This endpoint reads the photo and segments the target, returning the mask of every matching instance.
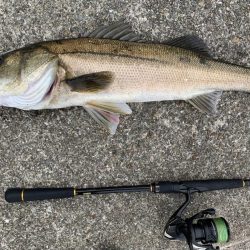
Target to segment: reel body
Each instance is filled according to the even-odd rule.
[[[225,243],[229,241],[230,235],[229,226],[227,222],[224,218],[220,217],[216,218],[207,218],[207,216],[211,216],[215,215],[215,209],[212,208],[204,210],[196,214],[190,218],[183,219],[182,215],[184,211],[190,202],[191,197],[191,193],[189,191],[186,195],[186,200],[181,206],[170,218],[165,228],[164,232],[164,236],[170,240],[178,240],[187,241],[190,249],[191,250],[199,249],[204,250],[212,250],[219,249],[218,245],[215,249],[213,245],[215,243]]]

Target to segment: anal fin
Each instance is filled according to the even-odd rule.
[[[117,127],[119,123],[119,118],[121,114],[129,114],[133,113],[129,106],[125,103],[120,103],[100,102],[89,102],[84,105],[84,107],[86,110],[96,122],[108,129],[111,134],[115,134]]]
[[[216,113],[217,111],[217,106],[221,96],[222,92],[223,91],[215,91],[210,93],[198,96],[189,100],[187,100],[187,101],[202,112],[205,113]]]

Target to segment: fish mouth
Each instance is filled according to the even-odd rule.
[[[49,89],[48,88],[48,92],[45,94],[45,98],[46,98],[50,97],[58,85],[59,83],[59,78],[57,74],[55,78],[55,79],[52,83]]]

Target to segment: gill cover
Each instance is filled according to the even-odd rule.
[[[25,90],[24,86],[21,86],[19,82],[21,60],[21,56],[19,51],[15,51],[17,52],[8,53],[4,55],[1,55],[0,66],[0,96],[4,95],[13,94],[17,94],[21,93]]]
[[[58,67],[58,61],[57,57],[43,49],[39,48],[34,49],[26,49],[18,51],[15,51],[3,56],[2,64],[0,66],[0,105],[24,109],[31,109],[43,100],[55,81]]]

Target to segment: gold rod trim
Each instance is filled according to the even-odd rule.
[[[24,188],[21,192],[21,200],[23,203],[24,199]]]

